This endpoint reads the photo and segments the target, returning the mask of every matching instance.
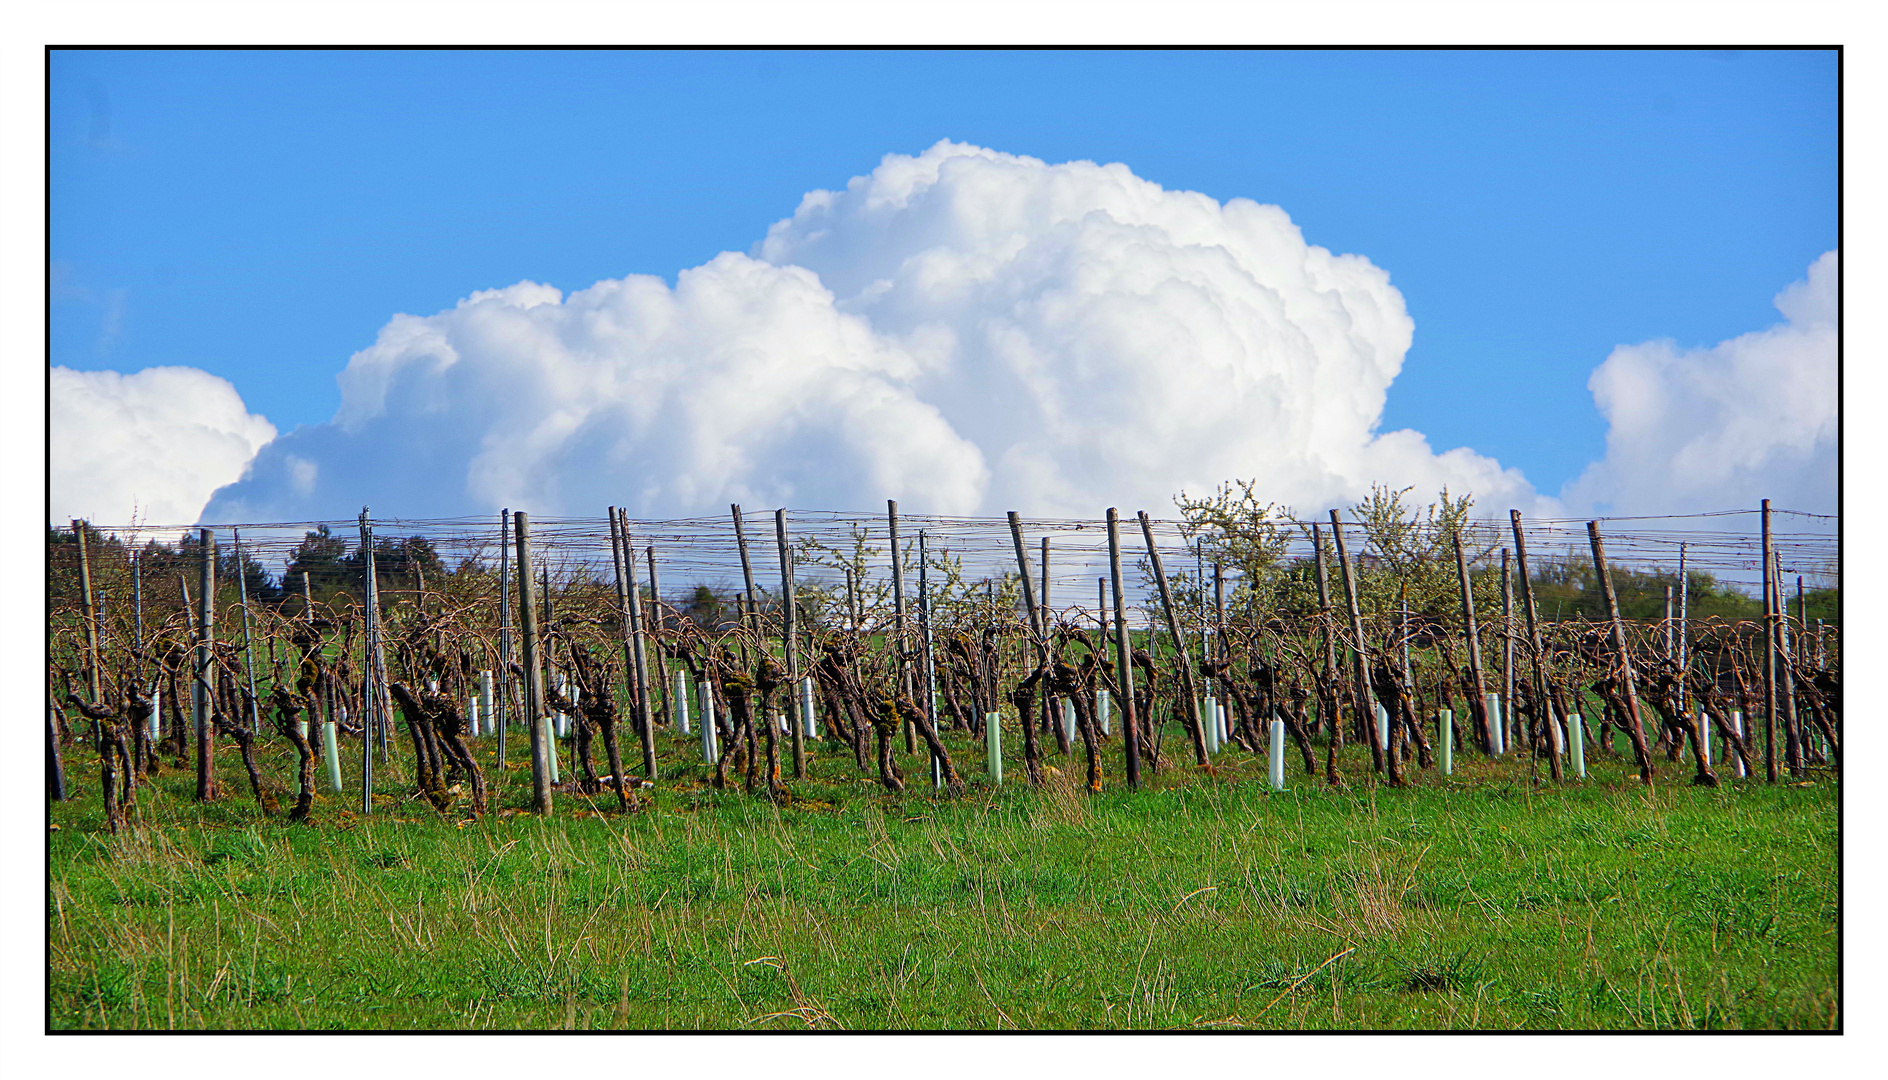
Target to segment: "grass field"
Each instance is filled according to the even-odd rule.
[[[1263,790],[1261,761],[1228,762],[1216,780],[1170,766],[1138,793],[1117,786],[1091,798],[1063,771],[1046,790],[977,787],[982,769],[966,747],[967,796],[936,800],[926,785],[898,798],[858,779],[847,757],[825,750],[790,808],[703,786],[700,767],[674,768],[647,813],[618,815],[609,800],[561,795],[553,819],[513,811],[528,797],[529,769],[517,762],[504,776],[500,813],[476,823],[442,819],[386,782],[372,817],[357,817],[358,792],[322,797],[312,827],[261,816],[230,751],[222,802],[199,808],[186,772],[170,769],[140,795],[141,826],[115,838],[102,831],[95,776],[80,750],[67,752],[75,800],[51,807],[49,1025],[53,1028],[847,1028],[1609,1028],[1836,1028],[1839,1024],[1837,782],[1690,788],[1687,767],[1666,764],[1650,792],[1601,752],[1588,781],[1556,788],[1530,783],[1524,763],[1464,758],[1454,779],[1425,774],[1404,791],[1373,785],[1364,758],[1347,762],[1348,790],[1334,791],[1294,771],[1284,794]]]

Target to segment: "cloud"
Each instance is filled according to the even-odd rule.
[[[593,514],[610,502],[648,518],[724,511],[726,503],[867,509],[893,496],[916,513],[1094,515],[1108,505],[1165,510],[1178,490],[1201,492],[1231,477],[1257,477],[1262,493],[1306,511],[1359,497],[1375,481],[1475,492],[1484,506],[1541,505],[1521,474],[1463,448],[1437,454],[1416,431],[1376,432],[1386,393],[1409,347],[1413,324],[1387,274],[1364,258],[1309,246],[1281,208],[1160,188],[1119,165],[1058,164],[943,141],[918,156],[892,155],[841,191],[814,191],[747,254],[727,253],[666,282],[634,275],[569,294],[531,282],[477,294],[434,316],[397,315],[340,375],[343,403],[332,421],[291,432],[265,448],[244,480],[219,492],[205,513],[214,521],[348,516],[365,503],[400,517],[490,512],[507,505],[545,514]]]
[[[238,479],[258,450],[276,436],[276,430],[264,417],[249,413],[235,388],[226,380],[190,367],[154,367],[129,375],[111,371],[82,372],[55,366],[50,371],[50,517],[54,522],[77,517],[107,524],[124,524],[136,518],[154,524],[195,523],[215,489]]]
[[[1789,285],[1774,301],[1785,320],[1774,326],[1699,349],[1683,350],[1667,339],[1617,347],[1588,381],[1596,404],[1609,423],[1606,456],[1565,487],[1562,497],[1570,506],[1607,513],[1679,513],[1755,506],[1765,497],[1786,508],[1832,513],[1836,510],[1838,414],[1837,359],[1837,252],[1830,250],[1810,265],[1805,279]]]

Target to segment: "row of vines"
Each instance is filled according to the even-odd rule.
[[[232,747],[262,810],[310,820],[322,788],[354,788],[363,813],[390,782],[445,815],[486,815],[504,790],[487,773],[530,760],[533,808],[549,813],[559,792],[605,798],[630,811],[665,782],[706,783],[790,803],[813,762],[901,793],[917,782],[949,795],[1001,780],[1004,757],[1020,747],[1022,780],[1038,786],[1052,757],[1085,776],[1088,790],[1178,770],[1216,771],[1228,755],[1288,756],[1312,781],[1341,786],[1360,772],[1397,787],[1464,754],[1523,756],[1542,782],[1579,779],[1587,753],[1629,758],[1647,784],[1665,767],[1698,784],[1838,767],[1841,743],[1839,623],[1831,589],[1787,591],[1788,561],[1811,566],[1829,546],[1811,534],[1738,533],[1602,534],[1601,524],[1472,519],[1466,498],[1413,507],[1381,488],[1347,515],[1305,522],[1235,486],[1180,503],[1180,521],[1039,522],[803,514],[675,522],[583,519],[324,523],[158,532],[74,524],[49,543],[48,786],[54,799],[81,794],[67,771],[93,763],[109,829],[135,818],[140,791],[165,769],[194,770],[199,800],[225,798],[214,763]],[[1759,597],[1717,582],[1756,563]]]

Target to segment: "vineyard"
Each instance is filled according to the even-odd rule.
[[[923,821],[937,854],[903,871],[920,884],[965,859],[957,845],[1006,844],[998,811],[1038,825],[1172,832],[1171,814],[1210,807],[1234,833],[1286,806],[1340,831],[1378,820],[1387,798],[1437,814],[1508,813],[1514,792],[1546,800],[1513,825],[1546,832],[1515,858],[1566,846],[1562,829],[1654,808],[1684,818],[1746,790],[1752,806],[1800,815],[1767,854],[1809,860],[1814,887],[1797,931],[1816,934],[1833,881],[1816,791],[1835,788],[1842,755],[1835,522],[1783,511],[1595,522],[1471,518],[1466,499],[1413,507],[1389,490],[1326,520],[1298,520],[1235,487],[1180,504],[1181,519],[1007,520],[782,511],[674,521],[529,517],[252,524],[213,528],[59,527],[49,533],[48,770],[57,867],[197,865],[171,833],[208,845],[205,866],[269,871],[372,835],[357,853],[385,871],[439,860],[488,830],[566,819],[572,833],[643,850],[633,906],[653,913],[682,885],[652,896],[664,817],[679,815],[710,862],[788,829],[882,863],[869,838]],[[1231,1027],[1316,1023],[1297,998],[1317,987],[1331,1001],[1373,930],[1411,934],[1400,905],[1423,889],[1423,871],[1387,848],[1333,878],[1311,840],[1272,851],[1276,864],[1306,863],[1264,900],[1288,913],[1297,894],[1335,950],[1268,977],[1284,1007],[1262,1019],[1225,1004]],[[1607,1011],[1458,1008],[1474,974],[1435,951],[1367,985],[1445,992],[1450,1013],[1363,1010],[1338,1026],[1827,1026],[1831,963],[1809,962],[1809,1005],[1726,1001],[1710,1009]],[[632,1026],[753,1023],[749,1005],[646,1012],[629,985],[571,961],[515,993],[472,992],[497,1027],[601,1017]],[[55,942],[54,1027],[151,1022],[149,949],[125,946],[118,962],[69,940],[75,981],[64,985]],[[1018,1026],[1143,1026],[1159,1015],[1138,971],[1120,1012],[1042,1011]],[[852,1026],[768,954],[786,989],[766,1026]],[[890,1008],[881,1024],[939,1027],[1019,1024],[985,986],[978,1003],[915,1020]],[[1165,844],[1204,873],[1238,849],[1187,834]],[[186,1026],[250,1026],[213,985]],[[544,868],[584,863],[581,853],[523,833]],[[415,1013],[401,1025],[475,1026],[476,1010]],[[1168,918],[1232,902],[1216,884],[1179,902]],[[312,1024],[285,988],[273,1027]],[[1051,892],[1069,903],[1099,881],[1077,875]],[[83,909],[72,883],[55,873],[56,907]],[[140,974],[115,996],[103,987],[105,970]],[[1058,864],[1040,852],[1029,860],[1035,886]],[[133,904],[115,871],[96,886]],[[1749,850],[1722,852],[1735,877]],[[484,867],[496,847],[459,856]],[[939,884],[943,910],[963,899]],[[272,820],[301,832],[257,833]]]

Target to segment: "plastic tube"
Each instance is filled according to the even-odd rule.
[[[1270,722],[1269,755],[1269,777],[1272,790],[1281,792],[1284,788],[1285,758],[1285,725],[1283,721],[1275,718]]]
[[[1746,734],[1741,711],[1731,711],[1731,726],[1741,740]],[[1734,755],[1736,763],[1736,773],[1739,778],[1745,778],[1747,773],[1742,755]]]
[[[330,789],[337,793],[343,791],[342,773],[338,746],[337,725],[334,719],[322,722],[322,745]]]
[[[1199,712],[1202,722],[1204,742],[1209,755],[1217,753],[1219,749],[1217,724],[1213,698],[1209,695],[1202,699]]]
[[[1001,713],[993,711],[985,714],[984,720],[986,727],[985,733],[986,765],[993,783],[1003,784]]]
[[[1501,755],[1505,753],[1505,735],[1501,712],[1501,701],[1499,692],[1490,692],[1485,695],[1485,703],[1492,742],[1492,754]]]
[[[711,684],[704,679],[698,685],[701,707],[700,725],[702,757],[704,764],[715,764],[718,758],[718,750],[714,701]]]
[[[468,696],[466,703],[466,719],[468,735],[476,738],[480,733],[480,725],[479,702],[476,694]]]
[[[489,670],[482,670],[479,674],[479,689],[480,711],[486,734],[496,734],[496,715],[494,707],[493,673]]]
[[[800,685],[801,715],[803,719],[803,732],[805,739],[818,739],[817,719],[814,711],[813,684],[811,677],[803,677]]]
[[[1387,712],[1380,702],[1374,704],[1375,713],[1379,743],[1387,753],[1389,745],[1389,720]]]
[[[1100,731],[1103,736],[1111,735],[1111,696],[1109,691],[1101,688],[1097,693],[1097,714]]]
[[[1448,776],[1453,774],[1454,739],[1453,710],[1445,709],[1439,712],[1438,720],[1441,770],[1443,775]]]
[[[154,741],[161,738],[162,693],[161,687],[153,689],[152,698],[153,709],[149,721],[149,737]]]
[[[1709,726],[1707,716],[1700,708],[1696,713],[1696,725],[1699,732],[1701,743],[1701,752],[1707,767],[1714,765]]]
[[[1586,778],[1586,766],[1584,756],[1584,728],[1582,715],[1576,710],[1567,717],[1571,761],[1576,778]]]
[[[679,668],[674,672],[672,698],[675,709],[675,723],[678,732],[683,735],[691,734],[690,717],[690,701],[688,693],[686,672]]]

